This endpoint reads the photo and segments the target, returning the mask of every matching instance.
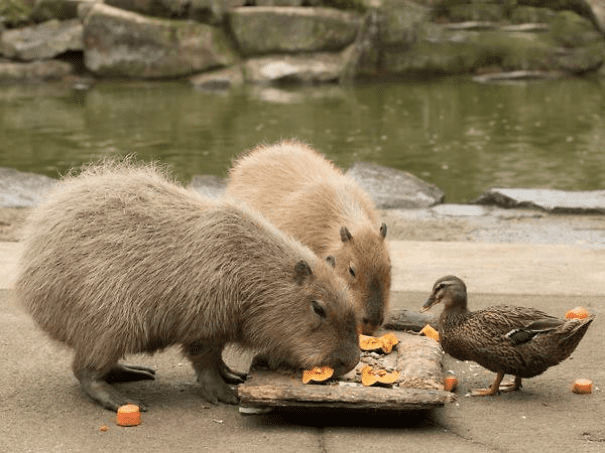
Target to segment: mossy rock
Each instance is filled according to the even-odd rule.
[[[3,25],[8,28],[13,28],[31,22],[32,7],[22,0],[2,0],[0,3],[0,27]]]
[[[557,13],[551,22],[550,32],[554,41],[560,45],[567,47],[578,47],[599,41],[603,38],[595,28],[592,22],[571,11],[562,11]]]
[[[509,20],[513,23],[517,24],[522,23],[546,23],[551,21],[556,14],[552,9],[548,8],[528,6],[518,6],[510,12]]]
[[[476,21],[486,21],[497,22],[503,20],[505,16],[505,12],[504,5],[499,4],[475,3],[468,5],[457,5],[449,8],[448,19],[453,22]]]

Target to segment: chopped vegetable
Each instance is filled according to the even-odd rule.
[[[302,376],[302,380],[304,384],[306,384],[312,381],[317,382],[322,382],[332,377],[334,370],[329,367],[326,366],[322,367],[315,367],[310,370],[304,370]]]
[[[586,308],[579,306],[570,310],[565,314],[565,318],[570,319],[575,318],[582,319],[587,318],[590,314]]]
[[[117,415],[117,419],[116,423],[121,426],[135,426],[141,424],[141,414],[138,406],[133,404],[128,404],[122,406],[118,408]]]
[[[583,394],[588,394],[592,393],[592,381],[589,379],[577,379],[573,382],[572,386],[572,390],[574,393]]]
[[[388,355],[392,351],[394,346],[398,344],[399,340],[395,334],[391,333],[387,333],[381,337],[377,337],[362,335],[359,336],[359,345],[361,350],[368,351],[376,351],[381,350]]]
[[[420,331],[420,334],[422,334],[438,342],[439,340],[439,334],[433,327],[428,324]]]
[[[391,385],[397,382],[399,378],[400,374],[398,371],[388,372],[385,370],[374,370],[372,366],[366,365],[362,370],[361,374],[362,380],[362,384],[365,386],[371,386],[376,384]]]

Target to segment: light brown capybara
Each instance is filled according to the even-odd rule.
[[[170,181],[164,173],[152,165],[108,162],[88,167],[78,176],[68,176],[32,214],[16,287],[21,300],[39,326],[53,338],[76,350],[72,368],[83,390],[94,400],[111,411],[130,401],[110,385],[115,382],[154,378],[153,369],[117,363],[125,354],[152,352],[177,344],[194,366],[203,397],[211,402],[237,403],[237,395],[228,383],[241,382],[243,376],[229,369],[220,356],[226,344],[232,343],[261,352],[273,363],[305,368],[327,365],[341,375],[354,367],[359,359],[356,316],[345,284],[336,276],[328,260],[318,258],[310,249],[277,229],[256,212],[230,201],[211,201]]]
[[[389,304],[391,277],[391,265],[386,240],[386,225],[380,221],[373,202],[355,181],[344,174],[321,154],[305,144],[293,141],[284,141],[274,145],[260,146],[246,153],[235,161],[230,171],[230,180],[226,191],[229,196],[240,199],[259,211],[279,228],[295,237],[321,257],[335,256],[336,271],[348,284],[358,313],[363,334],[372,334],[382,323]]]

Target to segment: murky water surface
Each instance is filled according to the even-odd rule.
[[[489,187],[542,187],[575,190],[604,188],[605,160],[602,145],[605,134],[605,86],[594,80],[578,79],[487,85],[457,78],[428,82],[375,84],[350,87],[333,86],[292,89],[247,88],[229,93],[199,93],[184,83],[102,82],[83,92],[64,85],[0,86],[0,165],[56,177],[70,168],[106,155],[135,153],[139,158],[170,163],[179,179],[186,183],[195,173],[225,175],[232,159],[243,151],[259,143],[294,137],[308,142],[345,168],[359,160],[371,161],[408,171],[441,187],[448,202],[468,202]]]

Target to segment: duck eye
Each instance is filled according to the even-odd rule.
[[[349,266],[348,270],[350,275],[354,278],[356,277],[356,274],[354,269],[352,265],[349,265]]]

